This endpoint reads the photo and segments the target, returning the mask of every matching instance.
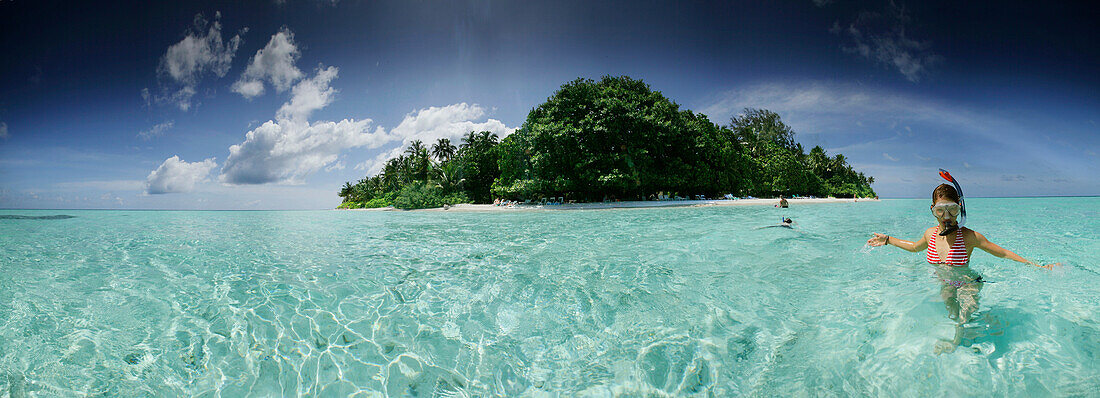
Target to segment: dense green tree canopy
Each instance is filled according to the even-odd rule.
[[[735,161],[743,156],[730,131],[710,123],[705,116],[686,111],[641,81],[625,77],[606,77],[598,82],[581,78],[565,85],[543,104],[531,111],[522,127],[503,141],[500,148],[501,176],[494,186],[494,193],[500,196],[565,196],[585,200],[599,200],[606,196],[635,199],[660,192],[688,192],[703,194],[740,191],[744,161]]]
[[[645,199],[663,195],[716,197],[723,194],[768,196],[781,195],[805,195],[849,197],[873,197],[872,179],[853,170],[842,154],[830,158],[819,145],[805,153],[793,130],[773,111],[749,108],[731,118],[728,126],[715,125],[706,116],[684,109],[638,79],[608,76],[600,80],[578,79],[561,86],[546,102],[533,109],[520,129],[501,140],[490,132],[467,132],[458,148],[443,138],[429,148],[419,141],[412,142],[403,154],[386,162],[380,174],[340,188],[345,207],[369,207],[395,205],[406,209],[469,201],[488,203],[494,198],[521,199],[560,197],[583,201],[610,199]]]

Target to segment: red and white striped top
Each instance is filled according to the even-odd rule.
[[[963,236],[963,232],[961,228],[956,232],[956,236],[947,254],[946,259],[941,259],[936,249],[936,237],[939,233],[938,226],[933,232],[932,238],[927,249],[927,261],[931,264],[948,264],[954,266],[966,266],[969,260],[969,256],[966,250],[965,243]]]

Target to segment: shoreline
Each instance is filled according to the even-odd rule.
[[[635,201],[580,203],[556,205],[544,205],[520,204],[512,206],[498,206],[490,204],[458,204],[446,209],[441,207],[425,209],[407,210],[419,212],[498,212],[535,211],[586,210],[621,209],[687,207],[732,206],[773,206],[778,204],[779,198],[756,198],[748,199],[682,200],[652,201]],[[790,206],[810,204],[869,202],[879,202],[879,199],[825,198],[787,198]],[[390,207],[367,209],[335,209],[342,211],[403,211]]]

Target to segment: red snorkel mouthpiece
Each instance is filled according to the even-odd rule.
[[[953,231],[954,229],[961,228],[966,221],[966,210],[963,192],[962,193],[961,187],[949,172],[941,168],[939,171],[939,175],[948,182],[952,183],[958,194],[961,210],[961,217],[955,228],[941,232],[941,235],[945,236]]]

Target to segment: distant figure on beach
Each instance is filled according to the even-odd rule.
[[[780,198],[779,204],[775,206],[777,207],[784,208],[788,208],[789,204],[787,200],[781,195],[780,194],[779,200]]]
[[[757,228],[758,229],[777,227],[782,227],[790,229],[793,229],[793,220],[790,218],[783,218],[780,224],[765,226]]]
[[[964,324],[968,323],[971,316],[979,307],[979,293],[984,283],[980,275],[969,268],[969,259],[974,248],[979,248],[999,258],[1008,258],[1015,261],[1051,270],[1056,264],[1041,265],[1023,258],[1011,251],[1001,247],[987,239],[984,235],[962,226],[965,221],[965,203],[957,182],[945,171],[941,170],[941,175],[956,186],[942,184],[935,188],[931,196],[933,202],[930,209],[938,224],[930,227],[914,242],[903,240],[876,232],[866,243],[873,247],[892,245],[911,252],[927,250],[926,261],[936,267],[935,274],[941,283],[941,294],[948,312],[949,318],[957,322],[954,339],[950,342],[942,341],[936,348],[936,353],[953,351],[960,343]],[[957,220],[961,212],[962,222]]]

